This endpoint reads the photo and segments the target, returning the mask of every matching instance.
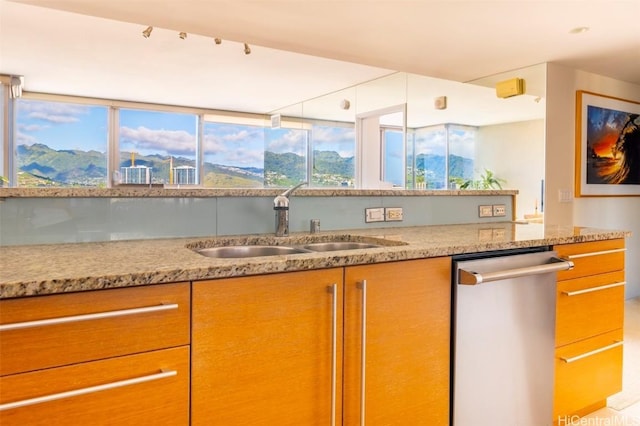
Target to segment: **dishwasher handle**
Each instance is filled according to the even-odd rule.
[[[573,261],[552,257],[550,263],[540,265],[482,273],[460,269],[458,271],[458,284],[467,285],[474,285],[488,282],[501,280],[531,275],[542,274],[573,269],[574,265]]]

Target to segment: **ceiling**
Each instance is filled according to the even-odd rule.
[[[491,1],[475,0],[323,0],[227,0],[0,0],[0,73],[25,75],[25,90],[261,113],[265,113],[386,75],[398,70],[455,82],[466,82],[535,64],[553,62],[640,85],[640,0]],[[570,29],[586,25],[590,30],[580,34],[570,34]],[[140,34],[148,24],[155,28],[147,40]],[[250,43],[251,55],[243,54],[243,42]],[[184,41],[178,37],[179,30],[189,33]],[[212,38],[222,37],[222,44],[216,45]]]

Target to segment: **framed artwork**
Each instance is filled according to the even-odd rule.
[[[640,102],[631,101],[583,91],[576,91],[576,105],[575,194],[580,197],[591,196],[640,196]]]

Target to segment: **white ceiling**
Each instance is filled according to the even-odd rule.
[[[440,0],[407,1],[403,0],[227,0],[0,0],[0,73],[25,75],[25,90],[240,111],[265,113],[400,70],[432,77],[435,85],[440,79],[465,82],[539,63],[554,62],[640,85],[640,0],[529,0]],[[142,38],[141,31],[149,24],[155,27],[150,38]],[[587,33],[569,34],[572,27],[589,26]],[[242,42],[250,43],[253,53],[244,56]],[[185,40],[178,39],[178,30],[189,33]],[[212,37],[222,37],[222,45],[215,45]]]

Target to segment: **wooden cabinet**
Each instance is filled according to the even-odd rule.
[[[622,351],[624,312],[624,239],[554,246],[560,257],[572,260],[575,265],[574,270],[558,272],[556,315],[556,343],[554,421],[560,423],[562,418],[574,415],[582,415],[606,405],[606,398],[622,389]]]
[[[363,407],[367,425],[448,425],[449,411],[450,265],[449,257],[341,268],[199,282],[193,283],[192,396],[192,424],[197,425],[341,425],[359,425]]]
[[[450,332],[451,262],[449,258],[430,259],[348,267],[345,274],[345,300],[344,425],[416,425],[449,425]]]
[[[84,424],[100,425],[115,424],[123,425],[189,424],[189,398],[190,288],[188,283],[172,284],[4,300],[0,301],[0,421],[3,426],[17,425]]]
[[[205,281],[193,283],[192,396],[192,424],[212,426],[255,425],[332,425],[332,419],[341,419],[342,311],[343,268],[331,269]]]

